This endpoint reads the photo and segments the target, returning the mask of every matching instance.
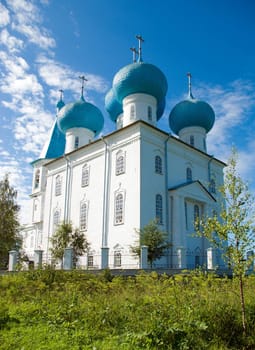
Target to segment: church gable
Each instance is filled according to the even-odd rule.
[[[200,181],[196,180],[198,181],[189,182],[170,188],[169,189],[169,193],[171,194],[174,192],[179,194],[187,198],[193,199],[197,201],[206,202],[216,202],[216,200],[210,193],[203,185]]]

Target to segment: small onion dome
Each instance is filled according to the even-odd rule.
[[[163,100],[162,100],[158,103],[156,115],[157,115],[157,120],[159,120],[162,116],[163,115],[166,103],[165,97]]]
[[[69,129],[74,128],[85,128],[90,130],[97,134],[102,130],[104,122],[103,116],[101,112],[97,107],[92,104],[87,102],[82,98],[79,101],[65,105],[58,114],[58,125],[61,131],[64,133]]]
[[[117,117],[122,113],[123,113],[122,105],[118,102],[115,95],[113,91],[113,89],[110,89],[106,95],[105,98],[105,107],[110,116],[111,120],[114,122],[116,122]]]
[[[191,127],[196,126],[204,128],[208,133],[213,126],[215,119],[215,114],[211,106],[207,103],[203,101],[197,100],[191,96],[185,100],[178,103],[172,110],[169,116],[169,123],[170,127],[174,133],[178,134],[180,130],[186,127]]]
[[[140,62],[136,62],[126,66],[119,70],[115,76],[113,80],[113,90],[119,103],[122,103],[123,99],[127,96],[137,93],[142,93],[154,96],[157,99],[158,103],[163,100],[166,94],[168,88],[167,83],[165,76],[160,69],[153,65],[148,63]]]

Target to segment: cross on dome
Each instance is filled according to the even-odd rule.
[[[137,61],[136,56],[137,58],[136,54],[137,56],[138,52],[135,47],[133,47],[129,49],[133,52],[133,63],[135,63]]]
[[[138,56],[139,54],[138,58],[138,62],[142,62],[142,49],[141,45],[144,41],[144,40],[141,35],[136,35],[136,37],[138,40],[139,45],[138,52]]]
[[[63,95],[64,91],[61,89],[59,89],[60,94],[60,98],[59,98],[61,102],[63,99]]]
[[[187,73],[188,81],[188,98],[194,98],[192,94],[192,85],[191,80],[192,76],[190,72]]]
[[[84,100],[84,87],[85,81],[88,81],[85,77],[84,75],[80,76],[79,75],[79,79],[80,79],[82,83],[81,90],[81,99]]]

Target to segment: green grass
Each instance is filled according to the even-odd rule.
[[[79,271],[66,272],[47,269],[0,276],[0,350],[44,350],[89,349],[93,350],[178,349],[255,349],[255,277],[245,278],[245,293],[248,331],[248,335],[245,339],[242,334],[241,311],[238,290],[238,282],[234,279],[221,278],[196,272],[190,275],[180,275],[173,277],[164,275],[160,276],[155,273],[139,275],[135,277],[113,277],[107,272],[97,276]]]

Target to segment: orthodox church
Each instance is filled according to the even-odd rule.
[[[31,196],[32,206],[31,224],[23,228],[24,250],[32,261],[35,249],[43,251],[43,261],[49,263],[51,259],[50,248],[50,239],[60,222],[70,222],[85,234],[90,245],[89,251],[79,261],[80,268],[104,268],[139,268],[139,259],[132,254],[130,248],[137,240],[137,232],[151,221],[156,219],[161,230],[167,233],[171,246],[164,256],[155,262],[155,267],[192,269],[199,266],[211,267],[212,261],[216,261],[209,243],[204,237],[194,237],[194,220],[205,214],[216,214],[220,211],[219,195],[216,189],[223,184],[223,169],[225,164],[207,152],[206,138],[215,121],[214,111],[209,104],[193,97],[191,89],[191,76],[189,75],[188,97],[174,106],[169,115],[169,126],[174,134],[160,130],[157,125],[165,109],[165,102],[168,86],[166,77],[160,69],[154,65],[143,61],[141,46],[143,39],[138,35],[139,49],[133,49],[133,62],[120,69],[113,78],[112,87],[105,97],[105,109],[116,126],[116,130],[107,135],[99,137],[104,124],[103,114],[96,106],[86,101],[83,92],[85,77],[80,77],[83,81],[80,100],[65,105],[62,94],[57,105],[57,115],[41,154],[32,164],[34,171]]]

